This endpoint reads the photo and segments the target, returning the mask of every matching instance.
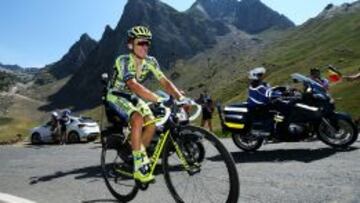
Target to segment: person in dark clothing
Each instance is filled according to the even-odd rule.
[[[202,114],[201,127],[205,127],[206,124],[210,131],[212,131],[212,116],[214,109],[214,105],[213,101],[209,95],[208,96],[207,92],[204,92],[204,94],[200,94],[200,96],[198,100],[198,103],[201,104],[202,108]]]
[[[312,68],[311,70],[310,68],[310,78],[317,82],[317,85],[321,87],[327,91],[329,88],[329,81],[327,79],[323,78],[322,78],[321,74],[320,69],[316,68]]]
[[[267,129],[268,133],[263,133],[264,137],[269,135],[272,127],[272,118],[268,111],[268,106],[273,99],[280,97],[282,93],[273,89],[269,84],[263,81],[266,71],[265,67],[256,67],[249,71],[249,76],[248,76],[250,83],[248,93],[247,105],[251,113],[251,117],[253,124],[253,128],[257,129],[258,128],[263,129],[263,128]]]
[[[67,109],[62,112],[62,115],[59,121],[61,128],[60,144],[63,145],[65,145],[67,141],[67,126],[70,122],[70,112],[71,114],[70,110]]]

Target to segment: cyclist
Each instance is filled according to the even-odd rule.
[[[147,55],[151,44],[152,34],[150,30],[144,26],[135,26],[128,30],[128,36],[127,47],[130,53],[125,55],[121,55],[116,58],[114,66],[114,74],[109,86],[110,90],[106,97],[107,102],[114,111],[128,122],[131,128],[131,143],[134,162],[134,179],[143,183],[154,181],[154,176],[149,174],[149,161],[145,149],[151,142],[155,129],[155,124],[149,125],[143,128],[143,124],[155,119],[149,107],[143,100],[147,100],[153,102],[161,102],[165,100],[141,84],[152,74],[156,78],[167,93],[179,100],[185,100],[184,96],[174,84],[163,74],[157,61],[154,57]],[[116,96],[111,90],[114,90],[131,95],[131,98],[136,98],[136,101],[128,97]]]

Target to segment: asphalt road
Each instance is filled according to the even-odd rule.
[[[360,141],[356,142],[349,150],[337,151],[318,141],[314,142],[268,144],[264,146],[257,153],[249,154],[239,151],[230,139],[226,139],[222,140],[234,157],[239,174],[241,186],[239,202],[356,202],[360,202]],[[83,203],[116,202],[105,186],[100,169],[100,145],[95,143],[87,143],[62,146],[50,145],[35,146],[18,144],[13,146],[0,146],[0,202],[2,202],[1,193],[8,194],[27,199],[34,202],[49,203],[79,202]],[[157,178],[157,182],[144,192],[140,191],[133,202],[174,202],[165,185],[163,178],[160,174]]]

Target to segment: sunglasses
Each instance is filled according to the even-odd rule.
[[[148,46],[148,48],[151,44],[151,42],[149,41],[140,41],[136,43],[138,44],[136,45],[141,46]]]

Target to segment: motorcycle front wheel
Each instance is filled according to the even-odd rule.
[[[331,122],[331,121],[325,118],[323,118],[318,128],[318,137],[320,140],[326,144],[335,148],[345,148],[349,146],[355,142],[357,140],[358,136],[358,132],[356,127],[354,123],[349,119],[339,117],[334,121]]]

